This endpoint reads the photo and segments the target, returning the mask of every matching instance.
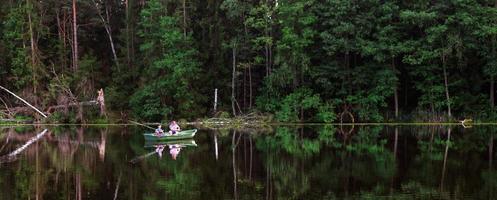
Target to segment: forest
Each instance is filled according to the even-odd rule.
[[[409,1],[387,0],[39,0],[4,0],[0,6],[0,84],[45,111],[51,107],[95,100],[99,89],[103,88],[109,116],[116,118],[127,117],[144,121],[175,119],[192,120],[219,115],[232,116],[260,113],[280,122],[332,122],[353,120],[358,122],[411,121],[454,121],[465,118],[489,121],[497,119],[495,104],[495,77],[497,73],[497,1],[479,0]],[[20,102],[2,90],[0,96],[0,118],[10,118],[22,115],[35,115]],[[82,108],[67,107],[51,111],[51,117],[68,120],[81,119]],[[84,116],[99,116],[94,109],[85,107]],[[214,110],[215,89],[218,90],[217,110]]]

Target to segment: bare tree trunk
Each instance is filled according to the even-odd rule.
[[[67,14],[67,10],[65,9],[63,9],[63,20],[61,24],[62,26],[62,32],[63,40],[62,38],[63,44],[63,60],[62,60],[64,68],[62,69],[65,69],[65,67],[69,68],[69,67],[67,59],[67,23],[66,23],[68,19]]]
[[[116,52],[114,42],[113,43],[112,31],[110,23],[110,16],[109,11],[107,6],[105,7],[107,22],[105,28],[109,38],[109,43],[110,41],[111,48],[116,65],[119,71],[119,68],[120,70],[118,58]],[[103,21],[103,18],[102,19]]]
[[[252,78],[251,71],[251,67],[250,64],[248,69],[249,71],[249,109],[253,108],[252,107],[252,94],[253,96],[252,89]]]
[[[77,26],[77,19],[76,0],[73,0],[72,2],[73,20],[72,19],[73,23],[73,71],[77,71],[79,67],[78,66],[78,45]]]
[[[186,17],[186,0],[183,0],[182,4],[183,2],[183,28],[184,38],[186,39],[187,34],[185,33],[187,33],[186,28],[187,30]]]
[[[130,30],[129,26],[130,22],[129,15],[129,0],[125,0],[125,10],[126,28],[126,59],[128,68],[131,67],[130,56],[130,36]]]
[[[447,103],[447,108],[448,116],[450,119],[451,115],[451,106],[449,93],[448,84],[448,77],[445,64],[445,55],[442,56],[443,68],[444,79],[445,91]]]
[[[35,43],[33,27],[32,23],[31,12],[28,12],[29,31],[30,37],[31,57],[32,78],[33,90],[33,94],[36,95],[37,93],[36,69],[36,47]],[[30,0],[27,0],[28,7],[30,4]],[[34,104],[37,105],[37,103],[35,100]]]
[[[265,62],[266,70],[266,76],[269,76],[269,49],[267,43],[265,46],[265,56],[266,64]]]
[[[232,69],[232,89],[231,100],[233,116],[236,116],[235,101],[235,85],[236,67],[236,44],[233,45],[232,54],[232,60],[233,64]]]
[[[246,101],[246,93],[247,95],[246,86],[247,85],[246,82],[247,77],[246,79],[247,73],[246,74],[247,69],[245,68],[244,67],[243,80],[243,106],[242,108],[246,110],[247,106]]]
[[[213,107],[214,115],[217,111],[217,106],[218,94],[218,90],[216,87],[214,95],[214,109]]]
[[[448,79],[447,76],[447,70],[445,68],[445,63],[444,61],[443,67],[444,75],[445,91],[445,96],[447,99],[447,114],[449,115],[449,119],[452,115],[452,113],[450,111],[450,102],[449,89],[449,85],[447,79]]]
[[[394,96],[395,112],[395,118],[397,119],[399,115],[399,110],[398,93],[398,89],[397,85],[395,85],[394,90]],[[394,57],[392,55],[392,65],[393,71],[396,75],[396,70],[395,61]]]
[[[63,44],[62,47],[60,54],[60,63],[62,66],[66,66],[65,59],[65,31],[63,27],[63,24],[65,24],[65,19],[61,20],[61,14],[59,11],[59,9],[57,9],[56,12],[56,16],[58,31],[59,41]],[[62,68],[63,70],[63,67]]]
[[[106,3],[104,3],[106,17],[105,19],[100,11],[99,4],[94,1],[93,0],[96,9],[103,24],[109,39],[110,44],[112,53],[113,53],[113,57],[117,67],[118,71],[120,71],[119,63],[118,60],[112,35],[112,31],[110,23],[110,17],[108,7]]]

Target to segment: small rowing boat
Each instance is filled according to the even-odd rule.
[[[159,136],[158,136],[154,133],[147,133],[143,134],[145,139],[145,140],[149,141],[154,140],[162,141],[169,140],[176,140],[193,138],[194,137],[196,132],[197,132],[197,129],[190,129],[192,130],[188,130],[177,132],[177,133],[172,135],[167,133],[163,135]]]
[[[173,145],[181,147],[196,147],[197,145],[194,139],[184,139],[182,140],[168,140],[164,141],[154,140],[149,140],[145,141],[145,143],[144,147],[147,148],[156,148],[157,146],[164,145],[164,146]]]

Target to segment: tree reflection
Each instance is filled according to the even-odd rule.
[[[74,127],[55,129],[28,147],[19,155],[19,159],[0,168],[0,187],[0,199],[101,199],[300,199],[369,198],[374,199],[388,197],[393,199],[406,198],[426,199],[430,198],[447,199],[471,196],[480,199],[493,199],[496,188],[497,173],[494,165],[494,127],[476,127],[469,129],[438,127],[400,127],[360,126],[345,134],[333,126],[299,127],[275,127],[274,132],[255,132],[239,130],[226,133],[200,132],[195,138],[200,145],[191,149],[187,143],[176,142],[182,151],[175,161],[169,157],[148,156],[133,164],[128,163],[134,158],[150,154],[154,156],[157,144],[145,143],[141,134],[144,130],[135,127],[125,131],[120,128]],[[38,133],[36,129],[8,132],[5,128],[6,134],[0,135],[3,155],[13,151]],[[170,144],[163,144],[167,152]]]

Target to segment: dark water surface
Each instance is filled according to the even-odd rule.
[[[159,144],[145,142],[142,135],[147,130],[137,126],[81,127],[72,126],[68,127],[46,127],[48,131],[35,137],[46,128],[24,127],[0,127],[0,200],[19,199],[225,199],[442,199],[497,199],[497,168],[495,163],[494,140],[497,136],[497,127],[483,126],[470,128],[430,126],[378,126],[342,127],[336,126],[274,127],[270,130],[248,130],[244,131],[222,130],[199,130],[193,140]],[[159,155],[157,148],[164,148]]]

